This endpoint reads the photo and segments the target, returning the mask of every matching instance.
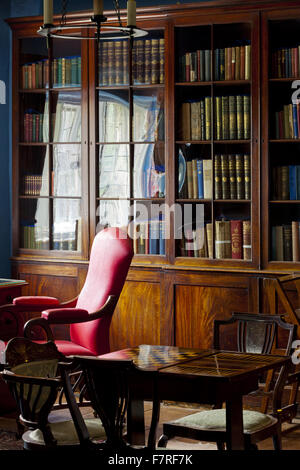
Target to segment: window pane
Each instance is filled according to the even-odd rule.
[[[100,91],[98,99],[99,125],[99,142],[129,142],[129,100],[127,91],[113,91],[115,92]]]
[[[62,144],[53,146],[53,161],[52,184],[52,194],[55,196],[66,196],[81,197],[81,144]]]

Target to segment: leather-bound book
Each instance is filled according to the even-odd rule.
[[[249,154],[245,154],[244,157],[244,178],[245,192],[244,196],[246,200],[250,200],[251,198],[251,171],[250,160],[250,156]]]
[[[123,82],[123,73],[122,52],[122,42],[120,41],[116,41],[115,44],[115,83],[118,84],[122,84]]]
[[[159,39],[159,83],[162,84],[164,83],[164,79],[165,71],[164,73],[165,65],[165,42],[164,38],[160,38],[162,39]]]
[[[123,43],[122,57],[123,59],[123,82],[124,84],[128,84],[129,82],[129,73],[128,66],[129,62],[128,53],[129,52],[128,45],[128,41],[126,40],[127,41],[122,41]]]
[[[243,223],[243,259],[246,260],[251,260],[251,221],[249,220],[244,220]]]
[[[145,79],[145,73],[144,75],[145,67],[145,52],[144,41],[142,40],[137,40],[136,43],[136,53],[137,71],[137,75],[136,79],[138,84],[143,84]]]
[[[203,140],[210,140],[211,138],[211,97],[205,97],[205,139]]]
[[[191,138],[191,103],[189,102],[185,102],[181,104],[180,115],[180,120],[179,133],[180,139],[184,140],[185,141],[189,141]]]
[[[280,175],[280,181],[281,195],[281,199],[284,200],[289,200],[289,196],[290,192],[289,187],[289,167],[287,166],[281,166],[279,175]]]
[[[227,96],[222,96],[222,139],[224,140],[228,140],[229,138],[229,97]]]
[[[250,80],[251,76],[251,45],[246,45],[245,48],[245,80]]]
[[[231,231],[231,243],[232,259],[242,259],[243,257],[243,240],[242,221],[240,220],[232,220],[230,221]]]
[[[222,154],[221,157],[221,167],[222,187],[222,199],[229,199],[230,197],[229,175],[229,173],[228,154]]]
[[[236,96],[230,95],[229,98],[229,139],[232,140],[236,140],[237,138],[237,113],[236,100]]]
[[[205,159],[207,160],[203,160],[203,177],[204,195],[204,199],[211,199],[212,197],[212,160],[210,159]]]
[[[240,79],[243,80],[245,79],[245,47],[244,45],[240,47]]]
[[[235,80],[239,80],[240,78],[240,46],[236,46],[235,49]]]
[[[215,199],[222,199],[222,183],[221,164],[221,155],[217,153],[214,157],[214,183]]]
[[[205,228],[206,230],[207,246],[208,252],[208,256],[211,260],[213,257],[213,227],[212,223],[207,223]]]
[[[237,129],[237,139],[240,140],[244,139],[244,120],[243,103],[243,99],[242,95],[237,95],[236,98],[236,109]]]
[[[200,101],[196,101],[198,102],[191,102],[191,140],[201,140],[201,116],[200,105]]]
[[[250,95],[245,95],[243,96],[243,100],[244,128],[244,139],[248,140],[250,137]]]
[[[229,182],[230,198],[234,200],[237,199],[237,191],[236,172],[236,156],[233,154],[229,154],[228,157],[229,178]]]
[[[244,173],[244,158],[242,154],[236,154],[236,178],[237,198],[239,200],[244,199],[245,195],[245,187],[244,180],[245,182]]]
[[[218,140],[222,140],[222,99],[220,96],[216,96],[215,99],[215,139]]]
[[[220,80],[225,80],[225,49],[223,48],[221,49],[220,50]]]
[[[299,256],[300,252],[299,241],[299,221],[292,221],[292,260],[296,262],[300,260]]]
[[[216,259],[224,259],[231,258],[231,234],[230,221],[221,220],[223,221],[215,221],[215,245]]]
[[[159,39],[152,39],[151,42],[151,84],[155,84],[159,83],[160,69],[160,65],[159,44]]]
[[[144,51],[144,83],[149,84],[151,83],[151,41],[152,40],[149,39],[145,40]]]
[[[236,59],[236,51],[235,47],[232,47],[231,50],[231,80],[234,80],[235,78]]]
[[[292,261],[293,257],[292,250],[292,225],[288,224],[283,226],[283,236],[284,256],[284,260],[287,261]]]

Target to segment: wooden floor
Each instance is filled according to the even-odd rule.
[[[283,450],[300,450],[300,417],[299,419],[295,419],[293,424],[283,424],[283,438],[282,442],[283,446]],[[161,412],[158,432],[158,436],[160,436],[162,432],[162,423],[169,420],[178,418],[185,415],[199,411],[194,408],[188,408],[182,405],[178,406],[173,404],[164,403],[161,408]],[[169,441],[167,448],[175,450],[216,450],[216,447],[214,443],[201,442],[177,438]],[[10,418],[0,418],[0,431],[16,431],[15,420]],[[146,429],[148,431],[151,417],[151,403],[145,403],[145,417]],[[264,450],[272,450],[273,448],[272,439],[267,439],[259,444],[259,449]],[[66,418],[66,411],[60,411],[52,415],[52,420],[55,421]],[[86,408],[84,413],[87,418],[90,414],[90,410]],[[20,443],[17,443],[16,448],[20,449]],[[0,451],[1,449],[1,440],[0,442]]]

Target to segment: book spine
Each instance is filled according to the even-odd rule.
[[[152,39],[151,42],[151,84],[155,84],[159,83],[160,69],[160,65],[159,46],[159,40],[157,39]]]
[[[240,48],[240,80],[245,80],[245,45],[242,45]]]
[[[220,96],[216,96],[218,97],[215,97],[215,134],[216,140],[222,140],[222,99]]]
[[[222,185],[222,199],[229,199],[230,192],[229,185],[229,170],[228,159],[228,155],[222,154],[221,157],[221,165]]]
[[[222,48],[220,50],[220,80],[225,80],[225,50],[226,49]]]
[[[187,180],[188,198],[191,199],[193,198],[193,174],[192,161],[187,161]]]
[[[115,50],[114,48],[115,54],[115,83],[118,84],[122,84],[123,82],[123,73],[122,52],[122,41],[116,41],[115,44]]]
[[[297,221],[292,221],[292,260],[295,262],[299,261],[299,255],[300,251],[299,250],[299,222]]]
[[[237,199],[239,200],[244,199],[245,196],[244,191],[244,180],[245,182],[244,173],[244,162],[243,155],[241,154],[236,154],[236,179],[237,195]]]
[[[201,125],[200,106],[200,102],[192,102],[190,106],[191,108],[191,140],[201,140]]]
[[[165,70],[165,41],[162,37],[162,39],[159,39],[159,83],[162,84],[164,83],[164,79],[165,73],[164,68]]]
[[[235,80],[239,80],[240,78],[240,46],[236,46],[235,56],[236,60],[235,73]]]
[[[214,50],[214,55],[215,63],[214,61],[215,66],[214,71],[214,79],[215,81],[219,81],[220,79],[220,49],[218,48]]]
[[[281,199],[284,200],[289,200],[289,193],[290,195],[289,186],[289,167],[287,166],[284,166],[280,167],[280,176],[281,182],[280,180],[281,186]]]
[[[289,199],[292,200],[296,200],[297,198],[297,170],[296,165],[290,165],[289,168]]]
[[[250,139],[250,97],[249,95],[245,95],[243,96],[244,122],[244,139],[246,140]]]
[[[290,225],[284,225],[283,228],[283,235],[284,255],[284,261],[292,261],[292,226]]]
[[[214,185],[215,195],[215,199],[222,199],[222,185],[221,166],[221,156],[222,155],[218,154],[214,156]]]
[[[249,154],[245,154],[244,157],[244,178],[245,194],[245,198],[246,200],[250,200],[251,198],[251,171],[250,160],[250,156]]]
[[[246,260],[251,260],[251,222],[248,220],[244,220],[243,223],[243,259]]]
[[[212,160],[203,160],[203,176],[204,194],[204,198],[207,199],[211,199],[212,197]]]
[[[210,140],[211,138],[211,97],[205,97],[205,140]]]
[[[192,181],[193,192],[193,196],[191,196],[195,199],[197,199],[198,195],[198,184],[197,167],[197,160],[193,159],[195,160],[192,160],[192,177],[193,183]]]
[[[228,140],[229,138],[229,97],[227,96],[222,96],[222,139],[224,140]]]
[[[237,123],[237,138],[238,140],[242,140],[244,137],[244,122],[243,103],[243,98],[241,95],[237,95],[236,98],[236,111],[237,117],[236,115]]]
[[[242,225],[242,221],[240,220],[232,220],[230,221],[231,229],[231,243],[232,259],[242,259],[243,257],[243,240]]]
[[[209,50],[205,50],[205,81],[210,81],[211,79],[211,51]]]
[[[204,197],[203,176],[203,160],[197,160],[197,174],[198,192],[198,197],[199,199],[203,199]]]
[[[213,227],[212,223],[207,223],[205,228],[206,230],[207,245],[208,251],[208,256],[211,260],[213,257]]]
[[[234,199],[233,200],[237,199],[237,191],[236,172],[236,159],[234,154],[229,154],[228,158],[229,174],[229,181],[230,195],[230,199]]]
[[[237,136],[237,114],[236,101],[236,97],[231,95],[229,97],[229,139],[232,140],[236,140]]]
[[[246,45],[245,48],[245,80],[250,80],[251,76],[251,45]]]

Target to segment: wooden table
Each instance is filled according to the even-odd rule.
[[[240,353],[224,351],[188,349],[169,346],[140,345],[134,348],[130,348],[110,353],[103,356],[107,358],[124,359],[132,359],[137,367],[144,373],[137,373],[133,384],[131,405],[128,414],[127,430],[131,442],[137,444],[143,444],[145,439],[144,426],[144,413],[143,400],[151,400],[153,374],[145,374],[144,371],[158,371],[158,394],[160,400],[205,404],[226,403],[226,422],[228,437],[227,446],[229,450],[244,450],[243,429],[242,400],[243,396],[258,388],[260,375],[267,370],[277,368],[288,362],[290,357],[282,356]]]

